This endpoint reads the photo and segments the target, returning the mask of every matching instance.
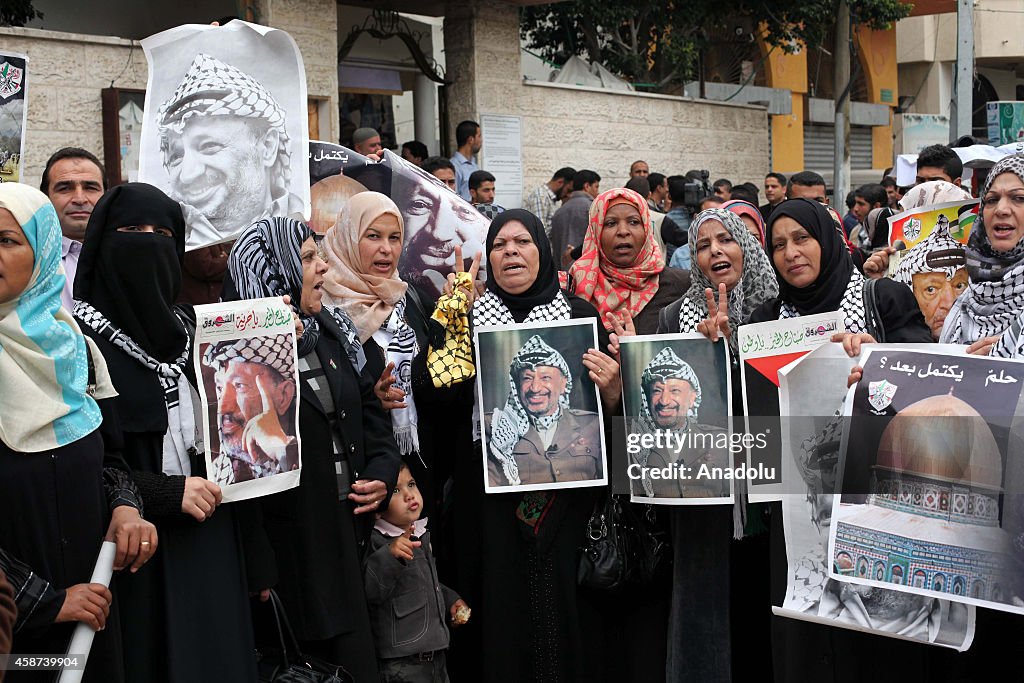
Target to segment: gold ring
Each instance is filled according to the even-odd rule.
[[[150,541],[146,540],[139,543],[142,545],[149,545],[151,544]]]
[[[598,367],[600,368],[597,368],[596,373],[600,375],[601,373],[602,375],[602,368]]]

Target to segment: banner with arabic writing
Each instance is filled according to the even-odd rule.
[[[23,54],[0,52],[0,182],[20,182],[23,168],[24,138],[27,120],[27,110],[26,95],[28,57]]]
[[[783,367],[830,340],[832,335],[845,330],[842,312],[829,312],[821,314],[746,325],[737,328],[744,413],[748,420],[748,431],[750,420],[764,417],[776,418],[780,415],[778,390],[779,384],[778,372]],[[755,453],[748,448],[748,467],[757,468],[759,462],[776,473],[776,478],[748,482],[750,502],[761,502],[781,500],[782,486],[780,454],[780,434],[768,432],[769,446]]]
[[[293,488],[299,485],[301,458],[298,424],[298,359],[292,310],[278,297],[196,306],[197,328],[194,350],[194,361],[203,407],[202,416],[207,478],[222,487],[224,502],[243,500]]]
[[[860,360],[864,374],[845,402],[850,428],[840,452],[841,479],[833,506],[828,555],[832,579],[1024,614],[1024,451],[1020,415],[1024,414],[1024,361],[905,349],[897,345],[870,345]]]
[[[782,607],[773,607],[774,615],[964,651],[972,644],[975,630],[976,607],[889,591],[842,584],[829,577],[827,550],[842,433],[845,422],[840,410],[845,396],[847,376],[858,360],[849,358],[839,344],[824,344],[779,371],[780,412],[787,417],[782,422],[782,467],[788,495],[783,496],[781,505],[788,570],[786,595]],[[936,345],[919,345],[932,351]]]

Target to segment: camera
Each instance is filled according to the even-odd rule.
[[[694,214],[699,212],[701,203],[703,199],[712,194],[712,189],[709,182],[709,170],[702,170],[688,173],[686,182],[684,186],[684,195],[683,204]]]

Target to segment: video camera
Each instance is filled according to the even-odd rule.
[[[709,170],[701,170],[687,173],[686,178],[683,195],[684,195],[683,204],[689,209],[692,214],[698,213],[700,209],[700,205],[703,199],[712,194],[712,189],[709,182]]]

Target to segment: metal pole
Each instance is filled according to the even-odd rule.
[[[851,76],[850,58],[851,16],[847,0],[840,0],[838,8],[835,35],[833,84],[835,101],[834,124],[835,149],[833,172],[833,206],[842,207],[849,188],[850,170],[850,132],[849,123],[850,101],[849,83]]]
[[[972,0],[957,0],[957,52],[955,82],[955,95],[951,106],[954,124],[950,132],[950,140],[954,141],[960,137],[973,134],[973,87],[974,41]]]

